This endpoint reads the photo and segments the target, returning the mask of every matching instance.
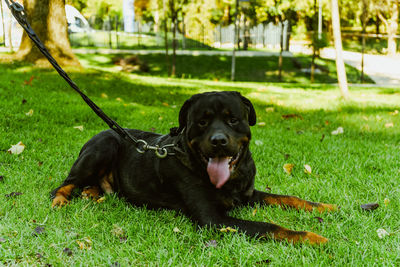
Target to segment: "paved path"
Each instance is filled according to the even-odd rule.
[[[370,55],[366,54],[364,57],[364,73],[374,80],[377,85],[382,86],[400,86],[400,55],[393,57],[378,55]],[[121,53],[142,54],[164,53],[164,50],[131,50],[109,49],[102,49],[74,49],[74,53],[81,53],[85,54],[92,53],[117,54]],[[182,55],[222,55],[229,56],[233,53],[230,51],[200,50],[196,51],[186,50],[177,50],[177,54]],[[343,56],[346,64],[348,64],[360,70],[361,70],[361,53],[344,51]],[[267,56],[278,55],[278,52],[248,51],[237,51],[236,56]],[[302,53],[309,54],[311,51],[303,46],[291,46],[291,52],[284,52],[284,57],[291,57],[292,53]],[[335,50],[328,48],[321,51],[321,57],[335,60]],[[5,52],[9,49],[0,46],[0,52]]]

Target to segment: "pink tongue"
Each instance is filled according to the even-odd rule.
[[[211,183],[215,185],[217,187],[215,188],[220,188],[226,183],[229,178],[230,174],[229,165],[229,158],[210,158],[207,167],[207,171],[209,175]]]

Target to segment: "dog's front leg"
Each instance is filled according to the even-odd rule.
[[[298,210],[302,209],[307,211],[311,211],[316,210],[320,212],[329,211],[334,211],[338,210],[338,206],[333,204],[329,204],[313,202],[304,200],[294,196],[272,194],[260,191],[254,190],[253,196],[250,201],[250,204],[259,203],[267,205],[277,205],[279,206],[293,208]]]
[[[217,203],[210,194],[202,190],[193,190],[192,193],[190,189],[183,192],[186,205],[186,211],[190,218],[200,226],[203,227],[211,226],[220,229],[226,227],[230,227],[251,236],[270,238],[277,240],[285,240],[294,243],[301,243],[320,244],[325,243],[329,240],[315,233],[304,231],[293,231],[271,223],[250,221],[234,218],[219,209]]]

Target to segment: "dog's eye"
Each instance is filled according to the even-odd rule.
[[[203,119],[204,120],[200,120],[198,123],[198,124],[200,127],[204,127],[208,125],[208,121]]]
[[[234,118],[230,118],[229,120],[229,124],[231,125],[235,125],[238,124],[239,120],[238,119],[233,117]]]

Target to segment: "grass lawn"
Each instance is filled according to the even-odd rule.
[[[258,207],[256,211],[249,207],[233,210],[232,215],[245,219],[272,222],[291,229],[312,231],[331,239],[328,244],[320,247],[259,240],[235,233],[222,233],[217,230],[199,229],[181,214],[170,211],[153,211],[132,207],[122,200],[109,196],[101,203],[75,198],[69,206],[54,210],[50,206],[49,192],[64,180],[82,145],[91,137],[107,127],[66,84],[54,71],[39,70],[26,65],[0,65],[0,265],[37,266],[160,266],[259,266],[267,265],[276,266],[364,266],[371,265],[400,266],[400,185],[400,113],[400,89],[351,87],[352,101],[343,102],[336,87],[328,85],[305,85],[291,83],[229,82],[194,79],[179,79],[102,71],[98,69],[70,72],[71,76],[102,109],[123,126],[166,133],[170,127],[177,126],[179,107],[192,94],[212,90],[237,90],[253,101],[258,115],[258,124],[252,128],[253,138],[250,146],[258,169],[255,187],[260,190],[270,187],[272,193],[296,195],[309,200],[339,204],[341,208],[339,212],[322,214],[276,208]],[[21,141],[27,146],[19,156],[6,153],[7,149]],[[373,211],[363,211],[359,205],[372,202],[379,203],[379,208]],[[296,165],[291,175],[287,175],[282,168],[286,162]],[[385,229],[390,235],[379,239],[377,229]],[[344,128],[343,134],[331,135],[339,126]],[[312,167],[312,175],[304,172],[305,163]],[[102,70],[112,69],[105,63]],[[83,126],[83,131],[78,130],[74,126]]]
[[[231,81],[231,56],[195,56],[177,55],[176,60],[176,78],[203,79],[218,81]],[[268,57],[236,57],[236,81],[253,82],[279,82],[278,75],[278,56],[270,56]],[[300,70],[310,69],[311,63],[311,57],[301,56],[296,56],[292,57],[283,57],[283,63],[282,82],[291,83],[310,83],[310,74]],[[137,55],[139,59],[147,64],[149,68],[149,72],[140,72],[139,75],[168,77],[168,68],[166,62],[166,58],[164,54]],[[331,60],[320,59],[316,59],[316,63],[321,71],[315,74],[315,83],[337,83],[336,68],[335,62]],[[113,57],[124,56],[122,55],[99,55],[88,54],[79,56],[82,62],[95,68],[109,70]],[[360,72],[352,66],[346,65],[347,78],[349,83],[360,83]],[[373,83],[373,81],[367,76],[366,83]],[[170,55],[169,60],[169,64],[171,64],[172,57]],[[128,58],[133,55],[127,55]]]

